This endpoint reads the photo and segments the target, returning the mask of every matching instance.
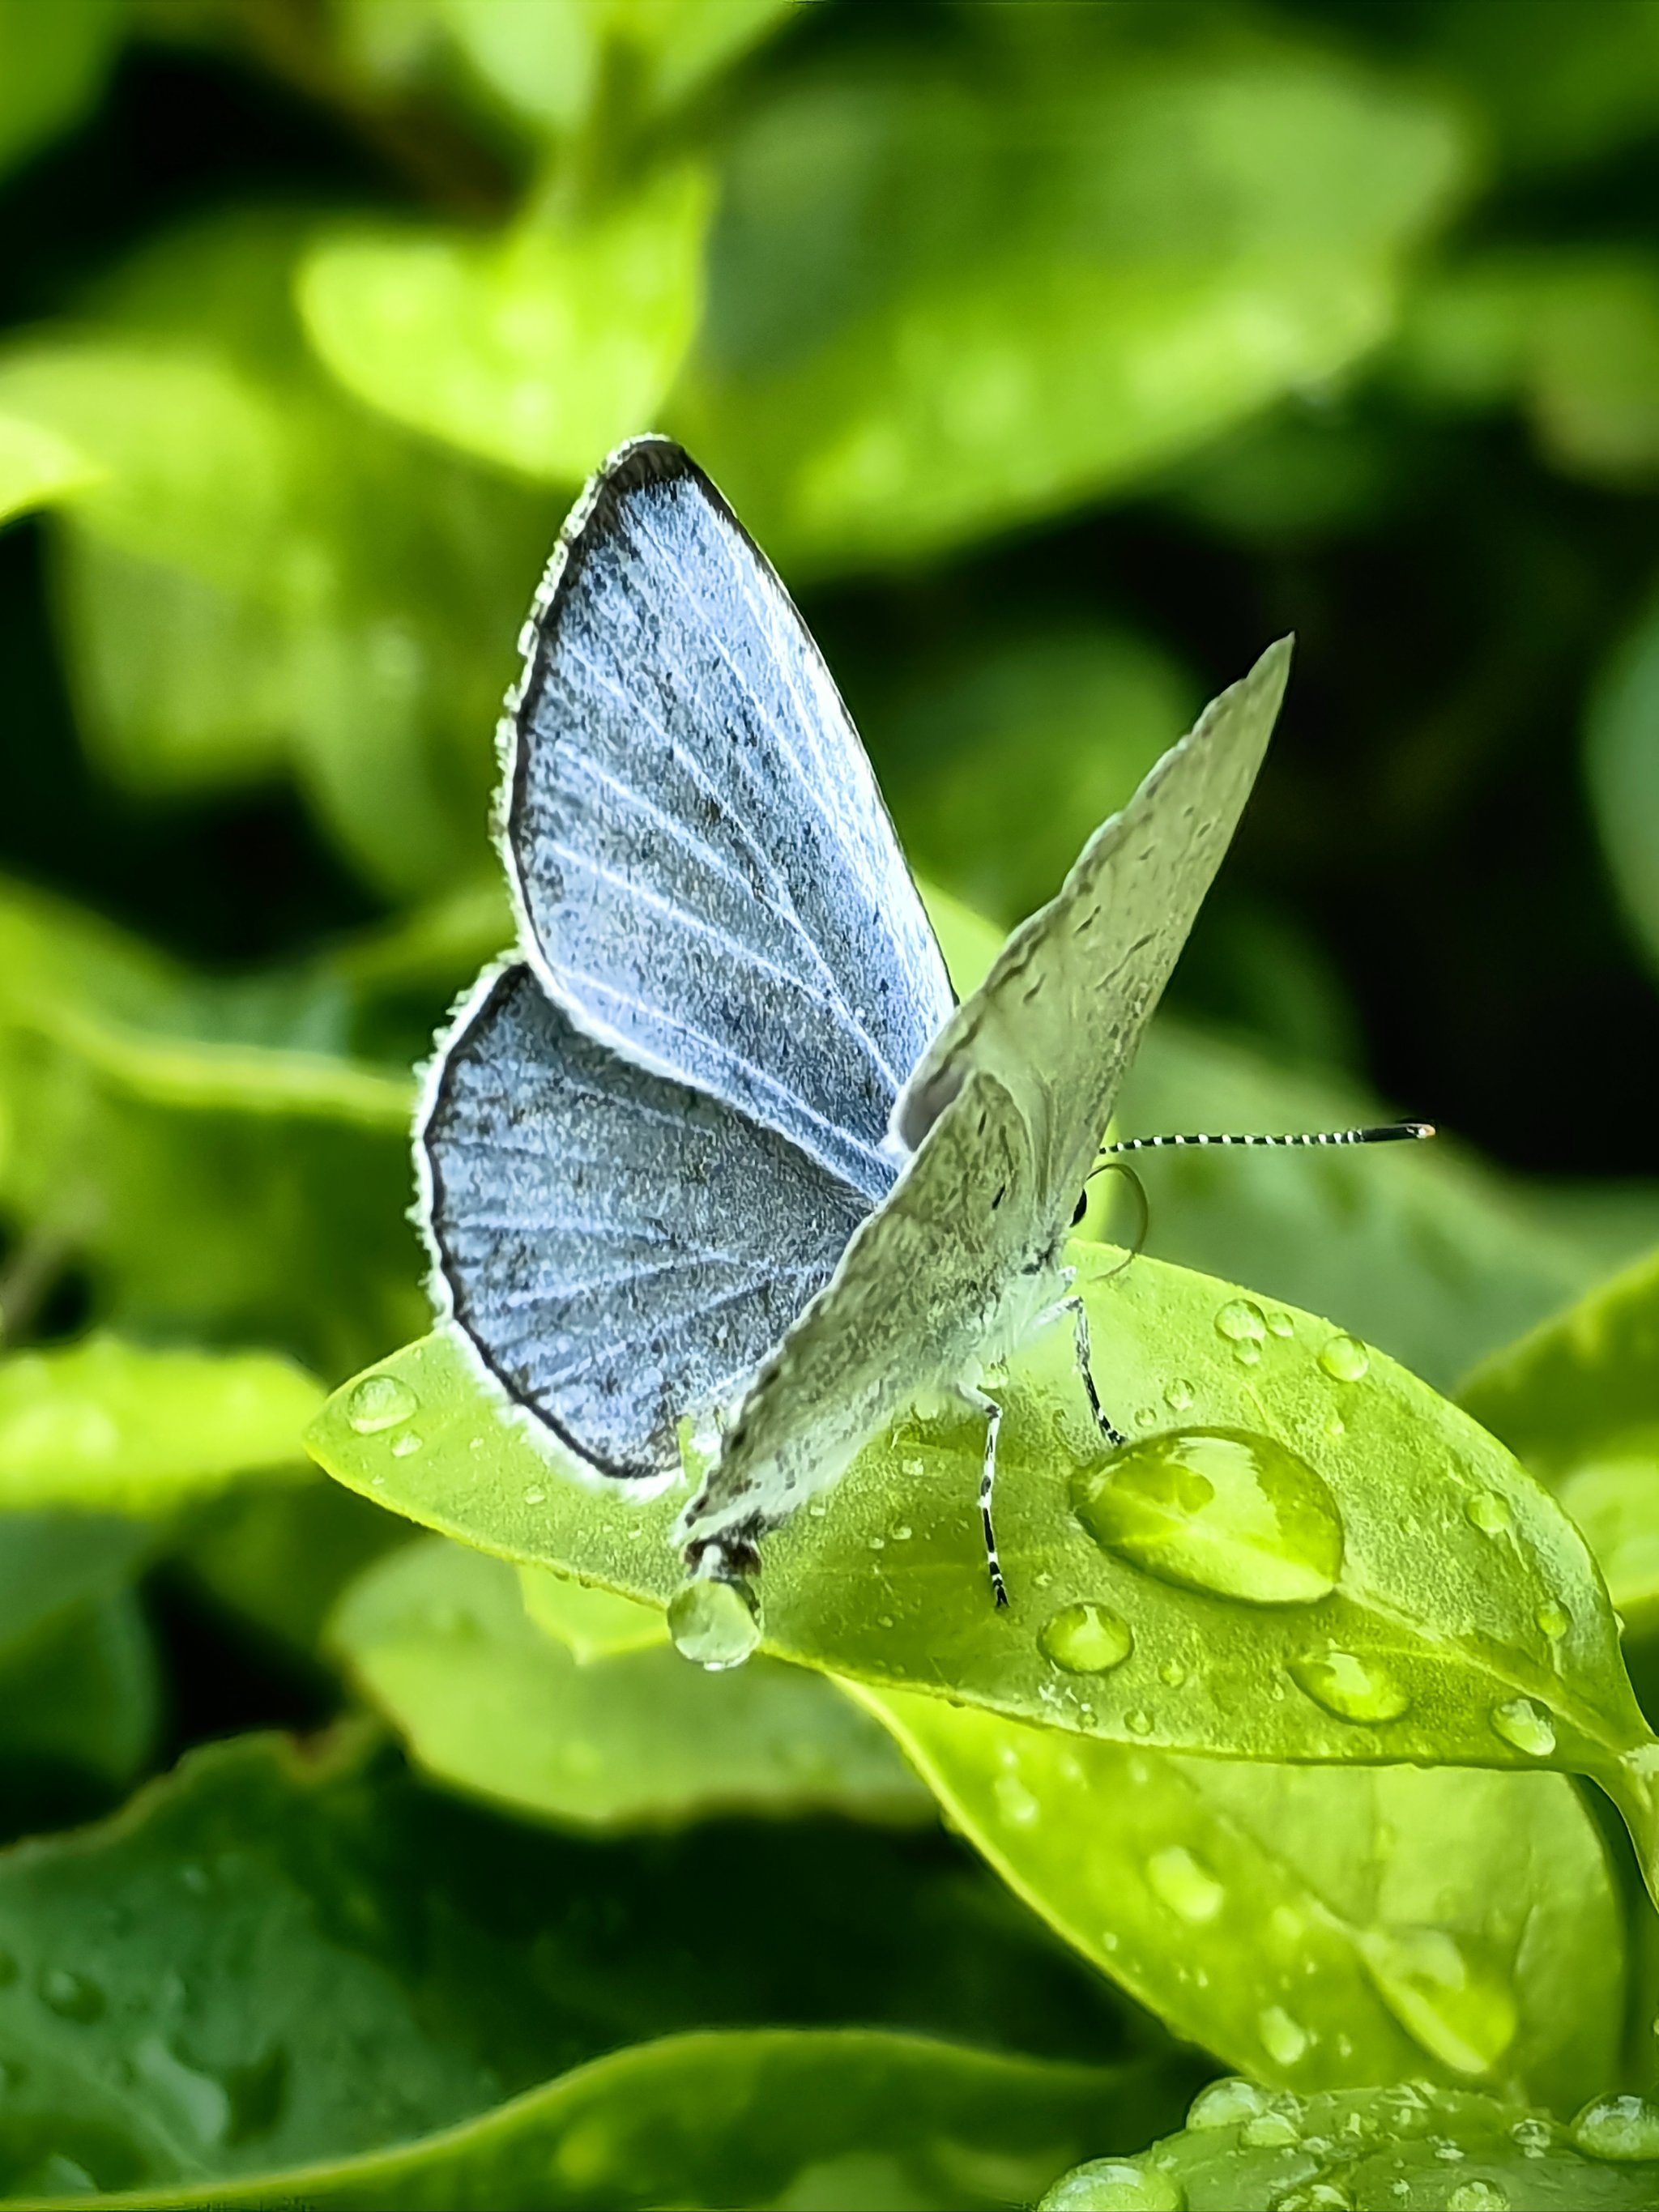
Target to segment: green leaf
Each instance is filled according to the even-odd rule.
[[[1592,695],[1585,733],[1585,766],[1593,813],[1604,855],[1635,939],[1651,966],[1659,966],[1659,774],[1652,738],[1655,712],[1659,711],[1659,600],[1650,603],[1621,643]]]
[[[659,1825],[731,1812],[836,1809],[868,1819],[925,1819],[929,1801],[882,1734],[823,1677],[764,1660],[722,1675],[689,1668],[661,1638],[658,1645],[586,1662],[530,1619],[511,1568],[442,1540],[425,1540],[374,1565],[347,1591],[329,1627],[328,1642],[360,1688],[401,1734],[421,1765],[439,1780],[522,1812],[597,1829]]]
[[[564,1644],[580,1664],[665,1644],[668,1641],[665,1619],[655,1607],[542,1569],[523,1566],[517,1571],[525,1613],[542,1631]]]
[[[678,369],[700,316],[704,238],[710,210],[711,185],[699,170],[663,173],[635,198],[575,228],[532,220],[490,242],[441,234],[325,235],[299,269],[297,297],[309,337],[324,362],[350,392],[400,422],[535,479],[568,486],[580,482],[621,439],[652,420]]]
[[[866,1688],[859,1694],[890,1727],[949,1814],[1021,1897],[1176,2032],[1263,2080],[1319,2089],[1426,2075],[1455,2085],[1475,2079],[1569,2113],[1614,2075],[1625,2004],[1622,1912],[1597,1830],[1565,1778],[1394,1766],[1353,1770],[1279,1766],[1183,1757],[1042,1731],[915,1694]]]
[[[216,1602],[290,1650],[314,1655],[325,1622],[342,1591],[367,1565],[412,1535],[409,1528],[318,1474],[313,1480],[239,1488],[205,1505],[179,1534],[175,1555],[195,1583]]]
[[[0,1356],[0,1509],[70,1507],[160,1516],[225,1487],[244,1474],[287,1468],[301,1455],[301,1435],[322,1401],[321,1387],[294,1364],[269,1354],[151,1350],[108,1337],[94,1337],[75,1346]]]
[[[98,1278],[103,1316],[126,1326],[264,1341],[295,1350],[323,1371],[343,1372],[420,1322],[419,1255],[403,1215],[410,1184],[406,1129],[413,1085],[404,1071],[361,1063],[331,1048],[349,1011],[343,982],[327,974],[212,987],[107,926],[42,895],[0,884],[0,1206],[50,1249],[87,1259]]]
[[[100,471],[65,440],[37,424],[11,414],[0,414],[0,521],[85,489],[97,480]]]
[[[193,2182],[222,2199],[232,2178],[307,2172],[282,2191],[317,2201],[319,2166],[465,2122],[622,2042],[707,2023],[862,2018],[963,2031],[1026,2014],[1028,1976],[1080,2040],[1090,2008],[1042,1951],[1002,1930],[977,1897],[954,1899],[909,1863],[917,1848],[849,1827],[727,1826],[696,1838],[573,1844],[432,1796],[351,1739],[294,1748],[273,1739],[247,1739],[196,1753],[111,1821],[0,1855],[0,2056],[9,2069],[0,2186],[36,2198],[55,2185],[42,2160],[68,2160],[98,2189],[148,2186],[171,2203]],[[980,2085],[1057,2083],[1066,2112],[1048,2175],[1087,2148],[1091,2106],[1110,2125],[1112,2075],[982,2060]],[[489,2197],[458,2160],[471,2137],[430,2144],[432,2203],[538,2201],[531,2193]],[[1154,2128],[1178,2117],[1162,2075],[1144,2066],[1118,2076]],[[377,2161],[334,2183],[344,2202],[406,2203]],[[483,2147],[516,2142],[522,2105],[483,2123]],[[879,2099],[903,2063],[860,2069]],[[565,2130],[557,2100],[554,2130],[533,2135],[546,2164]]]
[[[776,2031],[685,2036],[605,2057],[447,2135],[331,2166],[266,2171],[250,2182],[133,2193],[125,2204],[237,2208],[268,2206],[273,2192],[301,2194],[307,2206],[561,2212],[665,2204],[901,2207],[907,2212],[974,2212],[1032,2200],[1108,2112],[1133,2128],[1146,2088],[1094,2069],[1021,2060],[857,2028],[821,2034]]]
[[[711,266],[709,325],[672,415],[769,550],[798,570],[888,566],[1119,489],[1294,388],[1337,375],[1389,331],[1405,257],[1447,208],[1467,163],[1462,127],[1446,107],[1324,56],[1243,40],[1225,51],[1139,46],[1103,11],[960,62],[945,48],[928,74],[869,76],[831,63],[797,79],[750,118],[732,151]]]
[[[1651,1635],[1659,1626],[1659,1255],[1650,1255],[1477,1368],[1460,1392],[1462,1401],[1553,1490],[1586,1536],[1606,1578],[1610,1597],[1632,1633]]]
[[[1108,2207],[1188,2208],[1189,2212],[1279,2212],[1279,2208],[1343,2206],[1353,2212],[1634,2212],[1655,2203],[1659,2161],[1603,2162],[1575,2149],[1567,2130],[1516,2104],[1413,2083],[1302,2097],[1266,2092],[1244,2081],[1222,2081],[1200,2094],[1185,2130],[1133,2157],[1094,2160],[1057,2183],[1042,2199],[1037,2212],[1098,2212]]]
[[[162,1689],[155,1645],[137,1596],[131,1589],[118,1589],[50,1623],[0,1674],[0,1759],[6,1771],[9,1826],[23,1784],[26,1825],[40,1825],[40,1808],[27,1796],[31,1769],[75,1770],[112,1788],[131,1784],[154,1751],[161,1717]]]
[[[915,1689],[1110,1741],[1265,1759],[1548,1766],[1593,1775],[1622,1805],[1652,1882],[1659,1883],[1659,1824],[1650,1776],[1659,1756],[1622,1671],[1613,1613],[1584,1544],[1553,1503],[1489,1436],[1394,1363],[1309,1315],[1259,1306],[1226,1285],[1150,1261],[1118,1273],[1104,1253],[1073,1246],[1107,1401],[1137,1443],[1102,1461],[1062,1331],[1048,1331],[1011,1370],[1000,1463],[999,1538],[1015,1602],[1006,1616],[989,1606],[974,1498],[983,1427],[969,1417],[910,1421],[866,1449],[833,1492],[769,1538],[762,1585],[766,1642],[774,1653],[879,1686]],[[669,1532],[682,1492],[640,1505],[597,1495],[486,1390],[453,1338],[427,1338],[331,1399],[308,1440],[327,1470],[386,1506],[478,1547],[664,1604],[681,1578]],[[1117,1624],[1118,1644],[1076,1664],[1054,1641],[1088,1607]]]
[[[126,1585],[155,1546],[154,1532],[141,1523],[106,1515],[42,1512],[0,1514],[0,1667],[11,1667],[37,1638]]]
[[[0,172],[16,167],[48,140],[72,125],[94,105],[129,19],[118,0],[53,0],[47,7],[13,2],[0,10]]]

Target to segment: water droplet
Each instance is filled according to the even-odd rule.
[[[1004,1771],[996,1776],[994,1787],[999,1814],[1006,1823],[1020,1827],[1030,1827],[1037,1822],[1042,1810],[1040,1801],[1013,1771]]]
[[[1268,2212],[1352,2212],[1353,2199],[1339,2183],[1322,2178],[1294,2184],[1268,2199]]]
[[[1233,1354],[1239,1364],[1251,1368],[1259,1363],[1261,1357],[1261,1346],[1255,1342],[1248,1340],[1234,1344]]]
[[[1494,1707],[1490,1717],[1492,1728],[1500,1737],[1529,1756],[1544,1758],[1554,1750],[1556,1740],[1554,1724],[1548,1713],[1533,1699],[1519,1696]]]
[[[1310,2039],[1307,2029],[1282,2007],[1273,2005],[1264,2008],[1257,2016],[1257,2028],[1263,2047],[1275,2064],[1288,2068],[1300,2061],[1308,2050]]]
[[[523,1491],[523,1502],[528,1506],[538,1506],[545,1503],[547,1494],[544,1489],[538,1485],[531,1485]]]
[[[668,1607],[667,1623],[672,1642],[683,1656],[709,1671],[721,1671],[744,1663],[757,1648],[761,1636],[758,1603],[747,1584],[738,1578],[698,1579],[684,1583]]]
[[[1073,1504],[1080,1522],[1097,1543],[1168,1583],[1261,1604],[1309,1603],[1328,1594],[1334,1586],[1342,1565],[1343,1528],[1334,1500],[1322,1480],[1306,1464],[1269,1438],[1219,1429],[1176,1432],[1134,1443],[1073,1478]]]
[[[1246,2122],[1238,2138],[1242,2145],[1253,2148],[1282,2148],[1300,2145],[1299,2105],[1280,2095],[1270,2106]]]
[[[1185,2212],[1188,2197],[1175,2176],[1133,2159],[1102,2158],[1079,2166],[1053,2184],[1040,2201],[1036,2212]]]
[[[1148,1406],[1138,1408],[1133,1416],[1134,1426],[1149,1431],[1157,1425],[1158,1416],[1156,1407]]]
[[[1574,2146],[1589,2155],[1607,2161],[1620,2162],[1659,2159],[1659,2094],[1640,2095],[1625,2094],[1600,2098],[1583,2108],[1571,2124],[1571,2136]]]
[[[1338,1718],[1358,1723],[1381,1723],[1399,1717],[1412,1705],[1410,1692],[1382,1662],[1331,1648],[1321,1656],[1292,1660],[1287,1668],[1298,1686],[1315,1702]]]
[[[885,1549],[886,1540],[884,1536],[878,1533],[872,1534],[868,1540],[868,1547],[873,1551],[880,1551]]]
[[[1205,1925],[1217,1918],[1226,1900],[1225,1888],[1188,1849],[1176,1844],[1155,1852],[1146,1863],[1148,1882],[1160,1901],[1191,1925]]]
[[[1511,1524],[1511,1514],[1507,1502],[1495,1492],[1480,1492],[1471,1497],[1465,1504],[1465,1515],[1470,1524],[1483,1534],[1496,1535],[1508,1529]]]
[[[1179,1413],[1187,1411],[1194,1402],[1194,1391],[1191,1384],[1183,1378],[1175,1378],[1170,1381],[1164,1392],[1165,1402],[1171,1411]]]
[[[371,1434],[399,1425],[409,1419],[417,1410],[418,1401],[411,1389],[398,1376],[382,1372],[369,1375],[356,1385],[347,1400],[346,1414],[349,1425],[359,1434]]]
[[[38,1988],[43,2002],[59,2016],[79,2024],[90,2024],[101,2017],[106,2006],[103,1990],[88,1977],[67,1968],[52,1966],[42,1973]]]
[[[423,1447],[423,1437],[417,1432],[408,1429],[392,1439],[390,1448],[392,1456],[402,1459],[419,1452]]]
[[[1129,1711],[1125,1717],[1127,1726],[1132,1734],[1141,1736],[1150,1735],[1153,1725],[1152,1717],[1145,1709],[1137,1708]]]
[[[1473,2076],[1487,2073],[1510,2047],[1520,2023],[1517,2002],[1511,1983],[1460,1937],[1443,1929],[1425,1926],[1363,1931],[1358,1949],[1373,1981],[1389,2008],[1427,2052],[1455,2072]]]
[[[1199,2094],[1188,2112],[1188,2129],[1200,2131],[1243,2124],[1273,2106],[1274,2093],[1242,2077],[1224,2077],[1207,2085]]]
[[[1121,1664],[1129,1655],[1133,1644],[1133,1632],[1126,1620],[1112,1609],[1091,1601],[1070,1605],[1055,1613],[1038,1633],[1038,1647],[1052,1664],[1073,1674],[1103,1673]]]
[[[1284,1310],[1271,1309],[1266,1312],[1267,1325],[1271,1335],[1281,1340],[1290,1339],[1294,1334],[1294,1322],[1291,1316]]]
[[[1554,2139],[1554,2131],[1549,2122],[1530,2115],[1515,2123],[1509,2131],[1510,2138],[1527,2157],[1534,2159],[1545,2155]]]
[[[912,1528],[908,1524],[900,1523],[892,1531],[895,1541],[908,1541],[911,1540],[913,1534]]]
[[[1553,1640],[1565,1636],[1571,1625],[1570,1613],[1556,1601],[1551,1598],[1540,1605],[1535,1614],[1536,1625],[1542,1634]]]
[[[1445,2200],[1449,2212],[1510,2212],[1510,2199],[1507,2192],[1496,2182],[1477,2175],[1462,2182],[1453,2189]]]
[[[1318,1353],[1318,1363],[1322,1370],[1334,1380],[1346,1382],[1358,1382],[1369,1372],[1370,1355],[1365,1345],[1346,1334],[1338,1333],[1327,1340]]]
[[[1217,1312],[1214,1321],[1215,1331],[1230,1343],[1250,1342],[1259,1345],[1265,1337],[1267,1326],[1261,1309],[1249,1299],[1240,1297],[1227,1301]]]
[[[1177,1659],[1171,1657],[1163,1662],[1158,1669],[1160,1680],[1169,1687],[1179,1687],[1187,1680],[1187,1669],[1184,1664]]]

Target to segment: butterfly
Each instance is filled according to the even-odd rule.
[[[994,1599],[1007,1601],[991,1514],[1000,1408],[980,1381],[1036,1330],[1065,1322],[1103,1441],[1121,1443],[1095,1391],[1085,1312],[1062,1256],[1122,1078],[1239,819],[1272,731],[1289,666],[1287,639],[1220,696],[1087,843],[1056,897],[1013,933],[981,987],[958,1005],[867,759],[822,658],[777,575],[704,473],[672,441],[645,436],[620,447],[592,481],[567,523],[520,639],[525,669],[502,716],[501,842],[522,951],[483,974],[441,1036],[425,1084],[415,1148],[435,1298],[491,1376],[601,1480],[646,1492],[678,1472],[681,1417],[703,1408],[723,1415],[712,1461],[675,1532],[693,1575],[733,1580],[756,1569],[759,1539],[840,1476],[863,1443],[913,1407],[965,1401],[986,1420],[979,1506]]]

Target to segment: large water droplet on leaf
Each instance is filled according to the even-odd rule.
[[[1251,1300],[1240,1297],[1228,1301],[1218,1309],[1214,1322],[1216,1332],[1228,1341],[1236,1344],[1248,1342],[1261,1345],[1267,1333],[1267,1326],[1261,1310]]]
[[[757,1647],[761,1634],[758,1604],[747,1583],[735,1578],[694,1579],[682,1587],[668,1607],[667,1623],[672,1644],[683,1656],[709,1671],[721,1671],[744,1663]]]
[[[1363,1379],[1370,1370],[1370,1355],[1365,1345],[1346,1334],[1338,1334],[1328,1340],[1318,1353],[1318,1363],[1323,1371],[1334,1380],[1354,1383]]]
[[[1358,1945],[1369,1972],[1389,2008],[1425,2050],[1454,2071],[1473,2076],[1487,2073],[1510,2048],[1520,2025],[1517,2002],[1511,1981],[1461,1938],[1443,1928],[1420,1927],[1364,1931]]]
[[[1220,1430],[1193,1430],[1136,1442],[1073,1479],[1073,1510],[1096,1542],[1159,1578],[1185,1587],[1265,1605],[1304,1604],[1322,1597],[1334,1587],[1342,1565],[1343,1531],[1336,1503],[1321,1477],[1285,1448],[1264,1437]]]
[[[1288,1670],[1304,1692],[1334,1716],[1358,1724],[1388,1722],[1405,1713],[1412,1702],[1409,1692],[1383,1662],[1333,1649],[1318,1656],[1291,1661]]]
[[[1242,2125],[1273,2106],[1276,2094],[1243,2077],[1224,2077],[1207,2085],[1198,2095],[1188,2110],[1186,2124],[1189,2130],[1201,2131]]]
[[[1183,2188],[1173,2175],[1133,2160],[1109,2158],[1095,2160],[1076,2168],[1054,2183],[1040,2201],[1037,2212],[1185,2212],[1188,2200]]]
[[[1603,2160],[1619,2162],[1659,2159],[1659,2097],[1626,2094],[1600,2098],[1582,2110],[1571,2125],[1571,2139],[1577,2149]]]
[[[414,1390],[397,1376],[384,1372],[369,1375],[356,1385],[346,1402],[346,1415],[349,1425],[358,1434],[370,1434],[400,1425],[412,1417],[419,1407]]]
[[[1055,1613],[1038,1633],[1039,1648],[1052,1663],[1070,1673],[1081,1674],[1105,1672],[1119,1665],[1128,1656],[1133,1644],[1133,1632],[1126,1620],[1109,1607],[1089,1601],[1067,1606]]]
[[[1490,1717],[1492,1728],[1500,1737],[1530,1757],[1547,1757],[1555,1748],[1556,1737],[1553,1722],[1546,1710],[1531,1698],[1519,1697],[1494,1706]]]

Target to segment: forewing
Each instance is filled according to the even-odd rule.
[[[521,963],[485,980],[441,1048],[418,1138],[428,1239],[455,1320],[504,1387],[605,1474],[646,1477],[677,1465],[676,1420],[689,1407],[734,1392],[829,1276],[866,1205],[860,1195],[781,1138],[708,1095],[638,1068],[580,1030]]]
[[[1018,1225],[1030,1218],[1032,1160],[1018,1104],[994,1075],[975,1072],[905,1168],[887,1200],[854,1232],[830,1281],[797,1318],[757,1374],[726,1429],[714,1468],[681,1517],[678,1533],[691,1544],[732,1528],[751,1534],[785,1518],[811,1492],[835,1480],[865,1440],[889,1426],[920,1394],[950,1387],[994,1350],[994,1339],[1024,1252]]]
[[[507,854],[537,965],[553,994],[643,1064],[733,1103],[877,1200],[895,1171],[882,1147],[896,1093],[953,1003],[943,964],[865,755],[819,653],[775,574],[709,483],[676,445],[649,438],[623,447],[595,480],[567,528],[526,633],[527,672],[510,716]]]
[[[894,1133],[905,1146],[915,1147],[972,1069],[991,1069],[1008,1088],[1031,1131],[1042,1206],[1055,1221],[1068,1215],[1095,1157],[1121,1080],[1235,830],[1256,775],[1283,694],[1291,647],[1288,638],[1270,647],[1248,675],[1211,703],[1193,731],[1156,764],[1126,806],[1094,833],[1056,897],[1014,931],[981,988],[952,1014],[907,1084],[894,1113]]]

